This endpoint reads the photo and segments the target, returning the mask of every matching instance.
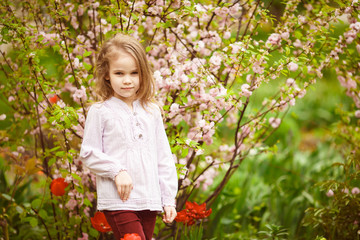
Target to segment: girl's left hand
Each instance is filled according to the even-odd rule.
[[[175,207],[169,206],[165,206],[164,209],[165,214],[163,216],[163,220],[165,223],[169,223],[173,222],[173,221],[177,215],[177,213]]]

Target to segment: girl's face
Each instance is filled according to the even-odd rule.
[[[136,100],[136,94],[140,87],[139,70],[137,66],[136,62],[133,56],[123,50],[117,50],[115,56],[109,59],[109,78],[106,80],[109,80],[113,90],[114,90],[114,96],[120,99],[126,103],[131,107],[134,100]]]

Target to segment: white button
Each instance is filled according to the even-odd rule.
[[[136,126],[139,126],[141,124],[137,123],[136,122]]]

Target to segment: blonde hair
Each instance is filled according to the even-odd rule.
[[[155,86],[155,81],[153,77],[153,73],[151,68],[148,62],[145,51],[142,45],[134,38],[130,36],[118,33],[114,36],[105,42],[103,44],[98,54],[96,62],[96,81],[95,90],[98,97],[103,101],[107,100],[115,94],[111,86],[110,81],[106,79],[109,75],[109,59],[115,55],[117,51],[122,50],[133,56],[137,64],[139,74],[140,86],[136,97],[140,102],[143,107],[150,104],[152,102],[154,102]]]

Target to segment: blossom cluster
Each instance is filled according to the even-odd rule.
[[[2,23],[7,28],[2,33],[2,57],[0,61],[6,80],[0,87],[4,100],[14,113],[0,113],[0,121],[11,123],[2,139],[5,145],[12,146],[13,156],[21,156],[25,151],[40,158],[36,164],[42,167],[41,172],[52,181],[50,188],[53,195],[62,196],[63,202],[58,201],[56,211],[66,211],[66,215],[75,221],[87,219],[93,214],[95,201],[95,176],[82,166],[78,154],[89,103],[97,100],[94,91],[95,60],[97,52],[103,41],[117,32],[129,33],[143,43],[153,68],[157,94],[156,99],[163,109],[166,129],[177,162],[186,172],[179,181],[181,194],[178,202],[184,202],[195,187],[207,191],[214,189],[219,193],[227,179],[215,186],[213,179],[219,176],[219,171],[227,171],[226,176],[231,176],[235,167],[248,155],[266,147],[264,142],[274,130],[280,127],[287,109],[295,105],[298,99],[304,97],[308,88],[316,83],[326,69],[334,69],[340,83],[357,108],[353,114],[360,119],[359,70],[359,4],[356,0],[344,8],[326,8],[321,4],[304,4],[299,0],[287,1],[281,17],[275,19],[272,15],[271,6],[265,1],[228,2],[224,1],[200,3],[195,1],[164,0],[150,1],[120,1],[119,6],[97,1],[50,1],[48,9],[37,5],[30,12],[31,0],[22,5],[16,6],[11,3],[1,3]],[[179,213],[179,219],[188,224],[211,213],[204,205],[187,203],[187,208]],[[334,38],[332,27],[344,20],[344,33]],[[95,219],[97,226],[107,225]],[[22,27],[8,23],[25,23]],[[57,59],[55,64],[47,56]],[[217,194],[210,194],[208,198],[215,198]],[[10,12],[23,14],[4,14]],[[26,143],[35,141],[31,146]]]

